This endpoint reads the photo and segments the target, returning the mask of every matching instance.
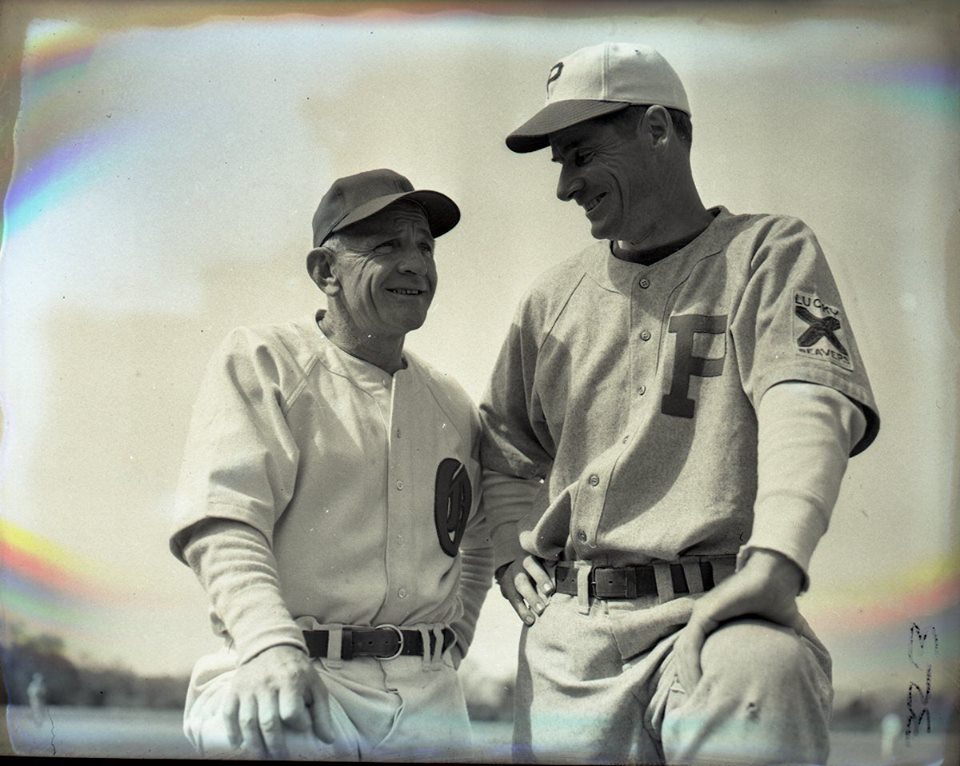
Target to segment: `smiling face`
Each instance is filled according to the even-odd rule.
[[[339,313],[339,319],[350,326],[357,337],[380,341],[402,339],[407,332],[419,328],[424,322],[436,288],[437,274],[433,256],[434,242],[426,217],[420,207],[413,202],[401,201],[336,233],[338,244],[330,265],[331,283],[331,308]]]
[[[657,224],[658,215],[662,212],[660,181],[660,172],[656,164],[654,135],[644,115],[633,129],[626,130],[613,119],[603,118],[586,121],[551,134],[549,138],[553,161],[562,165],[556,195],[563,201],[573,200],[583,208],[591,226],[591,234],[598,239],[640,241],[648,237]]]

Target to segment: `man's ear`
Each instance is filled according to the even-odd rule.
[[[641,131],[651,137],[653,145],[658,145],[663,141],[668,138],[672,124],[670,116],[667,110],[663,106],[657,105],[651,105],[645,111],[641,123]]]
[[[331,248],[320,246],[312,249],[307,256],[307,269],[311,278],[324,293],[331,296],[336,294],[341,290],[339,281],[333,272],[333,266],[335,254]]]

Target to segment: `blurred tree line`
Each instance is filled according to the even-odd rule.
[[[59,705],[182,710],[189,680],[187,676],[142,676],[128,669],[117,667],[99,667],[77,664],[67,657],[65,643],[61,637],[42,633],[32,634],[16,623],[7,626],[6,638],[0,641],[0,704],[28,705],[27,687],[36,672],[42,674],[46,690],[46,704]],[[513,719],[514,678],[495,678],[485,673],[483,668],[468,661],[460,667],[460,675],[471,719],[486,721],[509,721]],[[905,694],[885,695],[839,692],[835,699],[832,724],[835,729],[873,731],[885,714],[896,713],[906,722]],[[924,708],[929,711],[927,718],[939,729],[950,721],[954,702],[952,695],[934,692],[925,699]]]
[[[189,679],[185,676],[142,676],[128,669],[113,667],[94,667],[77,665],[66,656],[64,639],[46,634],[31,634],[17,624],[9,624],[7,634],[0,646],[0,668],[2,672],[2,703],[23,705],[28,703],[27,688],[35,673],[41,673],[46,685],[46,704],[104,707],[131,707],[169,709],[182,709]]]
[[[6,636],[0,643],[0,669],[2,676],[0,687],[0,704],[28,705],[27,688],[36,672],[41,673],[46,687],[45,702],[52,705],[169,709],[182,710],[189,680],[187,676],[142,676],[128,669],[116,667],[95,667],[76,663],[68,658],[64,638],[42,633],[30,633],[18,624],[7,625]],[[510,721],[513,715],[513,680],[494,679],[488,676],[478,667],[467,664],[461,668],[461,676],[470,714],[474,720]]]

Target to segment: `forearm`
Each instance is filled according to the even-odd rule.
[[[460,597],[463,607],[463,615],[451,625],[457,636],[457,643],[461,651],[461,658],[465,656],[473,639],[480,610],[492,583],[493,569],[492,547],[488,544],[482,547],[461,549]]]
[[[495,569],[527,555],[520,545],[517,530],[517,522],[528,513],[541,484],[540,479],[524,479],[486,469],[483,473],[483,497],[493,550],[493,564]]]
[[[827,529],[852,447],[862,436],[866,423],[860,409],[842,394],[824,386],[790,381],[773,387],[762,398],[758,412],[758,484],[753,531],[750,538],[740,551],[739,566],[743,565],[753,551],[760,549],[776,551],[794,562],[801,570],[805,589],[810,558],[820,538]]]
[[[234,643],[243,664],[271,646],[292,645],[306,651],[301,632],[283,601],[275,557],[266,540],[258,531],[240,522],[217,519],[198,527],[184,548],[185,558],[197,576]]]

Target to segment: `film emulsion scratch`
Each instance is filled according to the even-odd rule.
[[[907,692],[907,711],[908,715],[905,733],[908,745],[911,737],[923,733],[931,734],[931,718],[928,706],[932,687],[932,665],[928,662],[925,666],[925,676],[921,677],[924,687],[914,681],[910,682]],[[922,629],[915,623],[911,623],[910,630],[908,657],[913,666],[919,670],[924,670],[923,661],[925,657],[939,652],[939,641],[936,628],[932,626]],[[932,649],[927,643],[932,637]]]

